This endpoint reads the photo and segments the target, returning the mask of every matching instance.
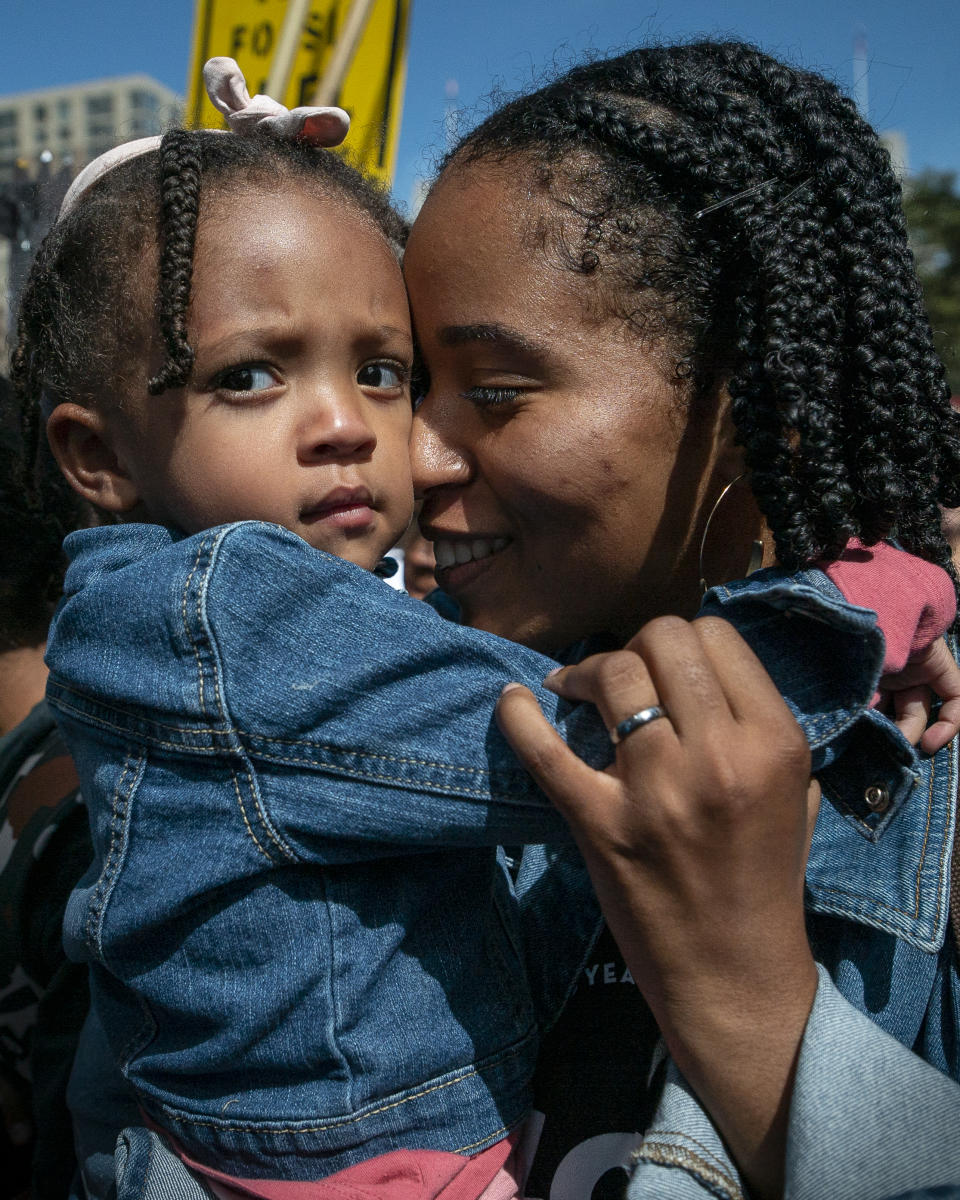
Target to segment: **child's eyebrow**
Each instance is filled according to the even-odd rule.
[[[396,337],[401,339],[406,343],[413,345],[413,336],[410,329],[385,324],[377,327],[377,332],[386,337]]]
[[[237,350],[245,352],[252,339],[266,346],[296,345],[301,339],[303,333],[283,322],[276,324],[245,325],[228,331],[217,337],[202,339],[196,349],[206,358],[212,358],[225,353],[229,354]],[[409,347],[412,354],[413,338],[410,329],[387,324],[373,324],[358,331],[357,343],[402,342],[405,349]]]

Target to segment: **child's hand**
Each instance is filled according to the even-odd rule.
[[[960,670],[943,638],[938,638],[928,647],[910,659],[903,671],[883,676],[880,681],[881,707],[892,709],[892,717],[906,739],[928,754],[935,753],[949,742],[960,730]],[[942,704],[935,723],[926,729],[931,710],[933,693],[941,698]]]

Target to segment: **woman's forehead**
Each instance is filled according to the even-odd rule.
[[[485,159],[446,173],[430,194],[414,224],[404,256],[404,273],[414,320],[422,340],[438,336],[444,345],[454,348],[444,331],[478,327],[515,330],[526,336],[534,329],[537,340],[588,338],[610,316],[603,297],[604,281],[573,269],[567,248],[580,242],[583,228],[532,183],[532,171]]]
[[[404,269],[413,306],[428,295],[445,294],[448,302],[471,294],[492,301],[532,290],[568,291],[571,298],[583,292],[582,285],[549,261],[538,233],[544,222],[546,199],[530,192],[515,172],[500,164],[483,162],[453,169],[443,176],[428,197],[413,226],[405,252]]]
[[[520,237],[528,224],[532,206],[532,197],[524,195],[516,173],[497,163],[482,162],[463,166],[454,165],[435,183],[413,225],[410,240],[419,243],[427,242],[434,247],[446,248],[454,244],[462,245],[478,241],[506,239],[509,245]]]

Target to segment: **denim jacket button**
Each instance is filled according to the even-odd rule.
[[[886,811],[890,803],[890,797],[889,792],[886,786],[882,784],[874,784],[866,788],[864,796],[865,802],[868,808],[875,813],[882,813]]]

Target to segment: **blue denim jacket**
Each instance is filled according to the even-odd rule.
[[[525,1113],[538,1041],[507,876],[498,863],[498,844],[569,837],[565,825],[515,761],[491,719],[499,689],[515,675],[535,686],[552,715],[562,706],[538,685],[552,663],[506,642],[457,629],[367,572],[316,550],[282,528],[250,522],[178,540],[157,526],[135,525],[80,531],[66,540],[72,561],[48,645],[49,699],[69,743],[90,811],[96,863],[70,899],[65,925],[68,954],[91,963],[93,999],[113,1053],[149,1115],[200,1158],[233,1173],[279,1178],[316,1178],[402,1144],[470,1153],[498,1141]],[[606,734],[593,721],[594,761],[609,758]]]
[[[820,776],[824,797],[813,838],[807,873],[808,930],[822,978],[800,1051],[789,1118],[784,1195],[789,1200],[880,1200],[927,1196],[960,1197],[960,1019],[960,980],[956,945],[948,925],[951,859],[957,816],[957,739],[935,757],[922,759],[905,754],[887,760],[878,742],[877,753],[858,762],[847,755]],[[673,1067],[657,1115],[636,1146],[629,1200],[690,1200],[708,1195],[725,1200],[743,1200],[746,1191],[715,1127]],[[754,579],[717,590],[707,601],[717,612],[741,602],[761,580]],[[831,585],[813,572],[808,581],[820,589]]]
[[[65,927],[69,951],[91,962],[95,1003],[116,1057],[149,1114],[199,1157],[240,1174],[311,1178],[403,1144],[469,1152],[493,1143],[525,1113],[539,1025],[555,1018],[598,926],[597,906],[563,824],[515,761],[490,719],[502,683],[515,678],[532,686],[547,713],[591,763],[608,760],[608,738],[592,713],[569,708],[538,686],[552,662],[509,642],[450,625],[352,565],[317,551],[278,527],[247,522],[178,540],[156,526],[128,526],[82,531],[67,539],[72,563],[49,645],[50,698],[71,744],[90,808],[97,861],[71,900]],[[806,730],[825,784],[856,813],[862,802],[865,764],[899,804],[916,783],[913,753],[884,720],[864,710],[882,662],[882,641],[868,616],[843,604],[830,583],[813,571],[803,583],[770,574],[717,601],[759,648]],[[527,944],[548,932],[550,954],[532,954],[528,986],[511,887],[495,856],[497,844],[550,840],[555,848],[528,855],[519,885]]]

